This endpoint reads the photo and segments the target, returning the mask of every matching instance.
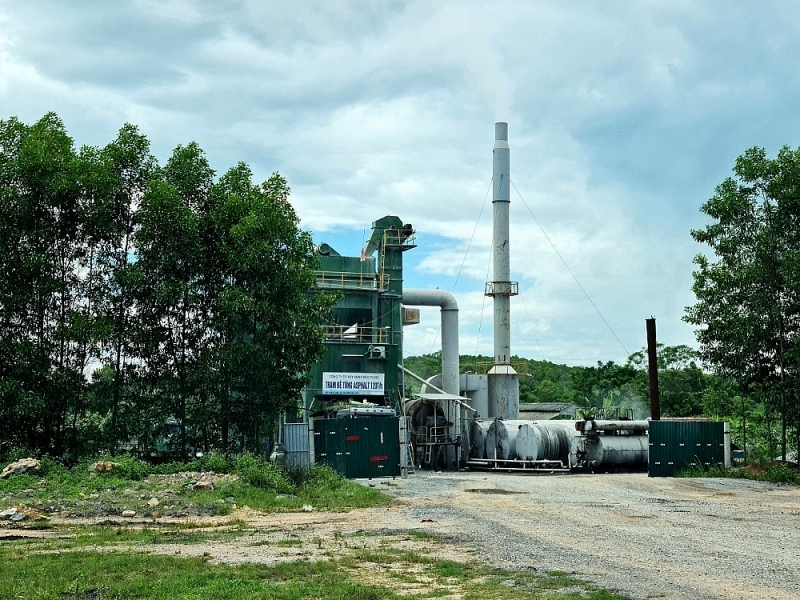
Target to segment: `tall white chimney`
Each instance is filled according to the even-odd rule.
[[[488,416],[506,419],[519,419],[519,382],[518,375],[511,365],[510,322],[510,296],[518,294],[518,283],[510,281],[509,213],[510,201],[510,151],[508,141],[508,123],[498,121],[495,125],[495,140],[493,150],[493,281],[487,282],[485,295],[493,297],[494,311],[494,365],[488,374],[489,412]]]

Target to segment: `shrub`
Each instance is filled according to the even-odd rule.
[[[6,449],[0,456],[0,462],[7,463],[15,462],[21,459],[25,458],[36,457],[36,453],[26,448],[15,447],[15,448]]]
[[[68,469],[62,464],[48,456],[44,456],[40,459],[41,473],[42,476],[50,478],[58,478],[67,476],[69,473]]]
[[[151,466],[152,472],[156,474],[177,474],[185,471],[200,470],[200,469],[193,468],[192,463],[186,463],[174,461],[164,463]]]
[[[278,493],[291,493],[293,490],[292,485],[283,472],[271,463],[266,461],[261,458],[250,453],[244,453],[238,459],[236,463],[236,472],[239,476],[241,480],[248,484],[268,491],[272,491]]]
[[[152,473],[152,467],[147,463],[139,459],[126,455],[114,457],[103,457],[98,460],[109,460],[118,464],[111,471],[99,474],[104,476],[115,477],[137,481],[145,478]]]
[[[340,489],[346,480],[334,470],[326,465],[316,464],[307,469],[298,470],[292,471],[289,475],[295,485],[313,492],[330,491]]]
[[[800,484],[800,474],[798,471],[787,464],[781,463],[770,466],[765,472],[763,476],[764,480],[774,483],[783,483]]]
[[[211,471],[215,473],[229,473],[232,469],[231,463],[225,456],[225,455],[219,452],[213,451],[208,454],[203,456],[199,461],[202,466],[204,471]]]

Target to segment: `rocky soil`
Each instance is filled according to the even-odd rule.
[[[5,493],[0,496],[0,507],[19,506],[42,515],[65,518],[93,519],[114,518],[132,513],[138,517],[175,517],[180,518],[208,516],[229,512],[231,506],[235,506],[233,498],[228,498],[216,503],[204,502],[202,494],[196,493],[204,481],[212,481],[217,484],[236,479],[237,475],[191,472],[184,472],[170,475],[152,475],[141,481],[131,481],[122,487],[102,487],[94,491],[81,492],[79,497],[53,502],[37,500],[38,490],[34,488]],[[42,489],[46,484],[46,480],[39,480],[36,485]],[[0,516],[0,525],[4,522]]]

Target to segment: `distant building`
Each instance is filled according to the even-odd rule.
[[[522,420],[549,420],[558,418],[561,419],[574,419],[579,405],[572,403],[521,403],[519,406],[519,418]]]

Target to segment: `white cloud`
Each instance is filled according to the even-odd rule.
[[[792,61],[800,49],[800,12],[781,2],[757,5],[683,0],[669,3],[526,2],[366,1],[300,2],[143,0],[114,3],[87,0],[79,5],[37,0],[0,5],[0,107],[28,122],[56,110],[78,143],[105,144],[126,120],[140,125],[162,162],[176,145],[197,139],[219,172],[245,159],[261,180],[277,169],[288,178],[303,226],[317,232],[360,232],[383,214],[396,214],[419,229],[419,244],[406,275],[407,284],[455,289],[462,308],[462,351],[491,353],[491,313],[482,294],[490,257],[491,197],[487,201],[494,120],[509,121],[513,181],[524,202],[512,191],[512,269],[525,297],[513,301],[512,351],[575,364],[626,357],[528,212],[528,205],[578,280],[630,352],[644,345],[643,318],[655,314],[664,343],[692,343],[691,330],[679,320],[685,305],[691,303],[691,257],[700,250],[687,231],[701,222],[698,207],[729,172],[736,156],[750,146],[798,145],[800,126],[795,104],[800,80]],[[439,318],[435,315],[406,334],[413,352],[431,351]],[[336,249],[357,255],[358,247]]]

